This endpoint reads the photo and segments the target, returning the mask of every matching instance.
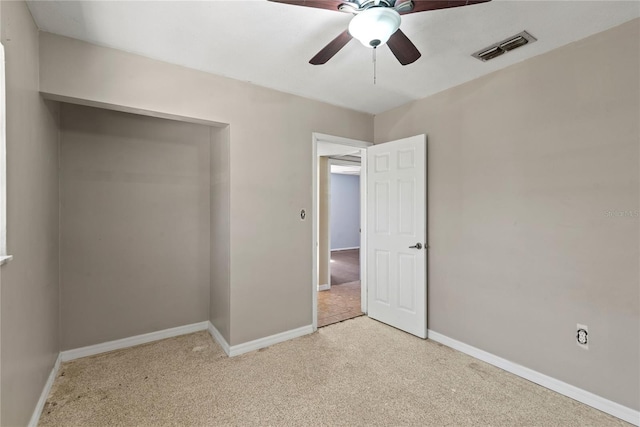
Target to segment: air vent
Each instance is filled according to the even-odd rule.
[[[478,51],[471,55],[474,57],[484,62],[497,57],[507,52],[528,44],[535,42],[537,39],[526,31],[520,33]]]

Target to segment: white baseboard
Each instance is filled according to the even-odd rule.
[[[242,354],[263,348],[298,337],[313,333],[313,325],[308,325],[302,327],[283,332],[262,338],[236,345],[230,346],[229,356],[233,357]]]
[[[492,354],[433,331],[428,330],[428,338],[478,359],[540,385],[599,410],[614,416],[637,426],[640,426],[640,412],[624,406],[602,397],[551,377],[507,360]]]
[[[227,355],[228,357],[230,354],[230,346],[222,335],[217,329],[211,322],[208,322],[208,330],[213,339],[219,344]]]
[[[223,349],[228,356],[231,357],[263,348],[285,341],[305,335],[309,334],[313,332],[313,326],[309,325],[255,340],[232,346],[230,346],[222,335],[210,321],[207,329],[213,338]]]
[[[358,247],[351,247],[341,248],[331,249],[331,252],[338,251],[352,250],[356,249],[360,249],[359,245]]]
[[[64,362],[80,358],[94,355],[111,351],[130,347],[155,341],[208,329],[209,321],[196,323],[187,325],[144,334],[98,344],[70,350],[62,351],[60,354],[61,361]]]
[[[36,427],[37,425],[49,394],[58,372],[61,361],[61,357],[59,353],[56,360],[41,394],[28,425],[30,427]]]
[[[150,333],[71,350],[64,351],[60,353],[48,378],[29,423],[29,427],[36,427],[50,391],[58,372],[61,362],[67,361],[163,339],[204,330],[208,330],[211,335],[221,346],[227,355],[231,357],[270,346],[288,340],[312,333],[313,329],[312,324],[266,337],[233,346],[229,345],[217,329],[208,321],[197,323]],[[429,329],[427,338],[457,350],[573,399],[621,419],[640,427],[640,412],[528,368],[456,340]]]
[[[318,291],[321,291],[330,290],[331,286],[330,284],[321,284],[323,285],[318,285]]]

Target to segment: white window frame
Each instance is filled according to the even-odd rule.
[[[7,224],[6,217],[7,215],[6,202],[6,114],[5,55],[4,50],[4,46],[0,42],[0,265],[13,258],[7,252]]]

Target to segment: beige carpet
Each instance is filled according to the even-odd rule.
[[[344,426],[394,426],[398,425],[449,426],[606,426],[627,424],[603,413],[436,343],[419,339],[364,317],[360,317],[320,329],[317,333],[255,352],[228,359],[205,331],[62,364],[40,421],[41,426],[164,425],[240,425],[307,426],[311,425]]]

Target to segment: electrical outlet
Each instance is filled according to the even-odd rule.
[[[588,333],[588,329],[587,325],[577,324],[576,333],[576,342],[579,347],[588,350],[589,346],[588,347],[589,338]]]

